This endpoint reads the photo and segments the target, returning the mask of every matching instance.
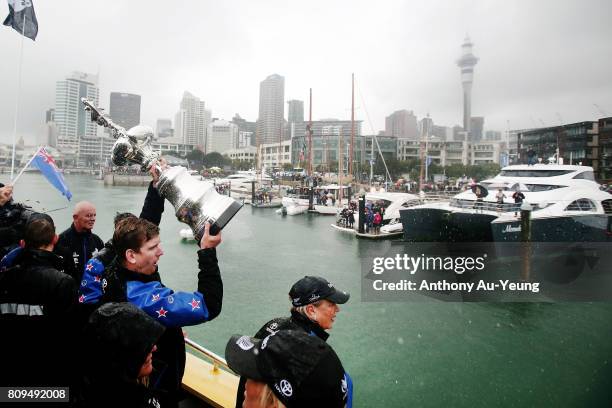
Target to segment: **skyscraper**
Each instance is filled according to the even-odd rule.
[[[282,136],[284,121],[284,77],[277,74],[272,74],[260,83],[259,114],[257,125],[257,143],[277,143]]]
[[[288,110],[288,122],[289,124],[293,123],[302,122],[304,121],[304,102],[300,100],[287,100]]]
[[[75,71],[68,78],[56,82],[55,121],[59,127],[58,142],[58,148],[67,152],[78,154],[80,138],[88,137],[92,138],[97,136],[97,125],[90,121],[90,114],[84,110],[81,100],[82,97],[86,97],[97,107],[99,98],[98,79],[96,75],[89,74]]]
[[[211,119],[211,111],[204,108],[206,103],[185,90],[180,105],[180,109],[175,118],[175,136],[181,139],[186,144],[198,146],[204,148],[206,144],[206,134],[208,125]]]
[[[110,103],[109,112],[110,116],[114,122],[122,126],[127,130],[139,124],[140,122],[140,114],[141,96],[133,94],[117,92],[111,92],[110,97]]]
[[[478,58],[472,54],[472,43],[468,37],[466,37],[462,46],[462,56],[458,59],[457,64],[461,69],[461,77],[463,88],[463,123],[464,131],[469,133],[471,128],[470,117],[471,119],[471,93],[473,78],[473,74],[474,66],[478,63]]]
[[[416,116],[414,115],[412,111],[400,110],[395,112],[385,118],[385,135],[400,138],[408,138],[415,139],[418,137],[417,120]]]

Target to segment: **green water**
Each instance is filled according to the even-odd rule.
[[[191,338],[223,356],[225,342],[233,333],[252,334],[269,318],[288,314],[289,305],[287,293],[292,283],[307,273],[321,275],[352,294],[351,301],[342,306],[329,340],[355,382],[355,407],[493,407],[581,407],[612,406],[612,303],[511,304],[422,302],[374,303],[360,302],[360,255],[367,252],[384,254],[389,244],[385,242],[366,242],[330,230],[331,219],[320,216],[281,217],[271,209],[255,209],[245,206],[223,232],[223,242],[217,251],[226,289],[222,314],[212,322],[185,329]],[[94,231],[106,241],[112,234],[112,216],[117,211],[139,212],[146,192],[144,188],[108,187],[88,176],[67,176],[67,182],[74,195],[73,202],[86,199],[97,204],[98,218]],[[160,262],[160,272],[166,285],[176,290],[195,290],[197,280],[196,245],[181,243],[178,233],[183,226],[173,216],[171,206],[168,202],[161,226],[162,245],[165,253]],[[16,200],[39,200],[34,206],[50,209],[64,206],[67,201],[38,174],[27,174],[16,184],[15,193]],[[71,208],[52,212],[59,230],[68,227],[71,221]]]

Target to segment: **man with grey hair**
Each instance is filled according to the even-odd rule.
[[[65,272],[72,276],[78,282],[80,282],[84,268],[88,260],[104,247],[104,243],[101,238],[92,232],[96,219],[96,208],[92,203],[85,201],[81,201],[76,204],[73,211],[73,222],[70,227],[60,234],[56,252],[64,257],[65,265]]]

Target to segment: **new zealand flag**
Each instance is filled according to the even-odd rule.
[[[31,39],[35,40],[38,30],[38,24],[34,10],[32,0],[8,0],[9,10],[9,14],[3,24],[6,26],[10,26],[18,32]]]
[[[69,200],[71,199],[72,195],[65,182],[61,172],[56,165],[54,159],[48,154],[44,148],[40,148],[32,160],[32,165],[40,170],[47,180],[65,196]]]

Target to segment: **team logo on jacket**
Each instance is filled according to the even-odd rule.
[[[153,294],[152,297],[152,302],[155,302],[159,300],[160,299],[160,295],[158,294]]]
[[[161,307],[160,310],[156,311],[157,314],[158,312],[158,318],[165,317],[166,317],[168,311]]]
[[[192,301],[188,303],[192,306],[192,311],[193,311],[200,308],[200,301],[195,299],[196,298],[192,298]]]

